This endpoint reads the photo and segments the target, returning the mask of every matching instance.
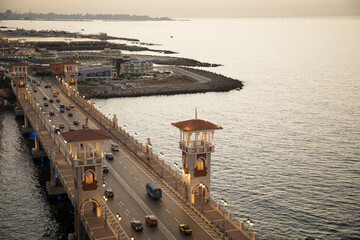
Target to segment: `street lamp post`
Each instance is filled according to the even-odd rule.
[[[107,227],[107,218],[106,207],[106,203],[107,199],[106,196],[103,196],[104,202],[105,202],[105,206],[104,210],[105,214],[104,213],[105,217],[105,225],[104,225],[106,229]]]
[[[174,170],[175,174],[175,190],[177,190],[177,173],[178,165],[175,161],[174,164],[175,172]]]
[[[253,223],[250,219],[249,217],[246,222],[249,224],[249,230],[251,233],[251,227],[253,224]]]
[[[160,153],[161,163],[161,178],[163,178],[163,169],[164,159],[164,155],[161,151]]]
[[[223,223],[222,230],[225,234],[225,207],[227,204],[226,200],[225,200],[222,198],[220,202],[223,207]]]
[[[118,212],[116,215],[116,219],[119,225],[120,225],[121,217]],[[120,240],[120,228],[118,231],[118,240]]]
[[[201,212],[204,213],[204,194],[205,184],[201,182],[200,184],[201,190]]]

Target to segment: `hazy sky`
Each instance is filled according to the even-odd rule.
[[[254,16],[293,16],[316,15],[360,15],[360,0],[61,0],[57,1],[51,0],[0,0],[0,11],[3,12],[8,9],[15,11],[26,12],[31,11],[35,13],[43,12],[68,13],[100,13],[142,15],[148,15],[154,17],[159,17],[163,16],[172,17],[231,17]]]

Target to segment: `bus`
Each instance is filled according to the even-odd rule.
[[[156,183],[152,182],[151,183],[147,183],[146,186],[146,190],[149,196],[156,200],[156,199],[160,199],[162,196],[162,191],[161,189]]]

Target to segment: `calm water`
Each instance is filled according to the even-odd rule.
[[[242,80],[245,85],[243,90],[224,93],[214,93],[153,97],[95,100],[105,113],[117,114],[121,125],[126,124],[129,133],[137,132],[141,141],[150,136],[155,152],[164,152],[167,163],[180,162],[181,154],[177,143],[179,139],[178,130],[171,126],[171,122],[194,118],[194,108],[198,106],[198,117],[221,125],[224,129],[215,133],[216,150],[212,157],[212,197],[218,200],[224,197],[229,203],[229,208],[241,221],[250,217],[256,223],[252,226],[262,239],[298,239],[310,236],[320,239],[360,239],[360,79],[360,18],[313,18],[265,19],[194,19],[190,21],[162,22],[29,22],[14,21],[2,22],[1,25],[31,29],[60,29],[90,33],[106,32],[110,35],[137,38],[144,42],[163,44],[154,48],[178,51],[180,56],[223,65],[209,70]]]
[[[51,239],[67,239],[67,233],[75,231],[72,224],[73,218],[73,212],[70,200],[65,196],[61,195],[51,198],[46,195],[45,181],[49,179],[49,171],[48,160],[44,159],[33,159],[29,153],[31,141],[25,139],[22,135],[20,130],[19,119],[17,122],[13,113],[2,113],[0,115],[0,239],[8,240],[19,239],[40,239],[46,226],[52,229],[52,235]]]

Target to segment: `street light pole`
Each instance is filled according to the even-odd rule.
[[[175,173],[175,181],[176,179],[175,184],[175,190],[177,190],[177,171],[178,165],[175,161],[174,163]]]
[[[225,200],[222,198],[220,202],[223,206],[223,224],[222,229],[225,234],[225,207],[227,204],[226,200]]]
[[[251,227],[253,223],[252,222],[249,217],[247,220],[247,222],[249,225],[249,230],[251,233]]]
[[[106,196],[103,196],[103,197],[105,204],[104,210],[105,214],[105,225],[104,225],[106,229],[107,227],[107,218],[106,207],[106,203],[107,199]]]
[[[204,194],[205,184],[201,182],[200,184],[201,190],[201,212],[204,213]]]
[[[116,215],[116,220],[117,220],[119,225],[120,225],[121,217],[118,212]],[[118,240],[120,240],[120,230],[119,228],[118,235]]]

